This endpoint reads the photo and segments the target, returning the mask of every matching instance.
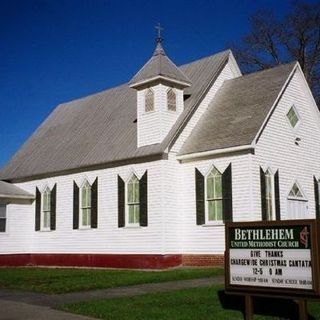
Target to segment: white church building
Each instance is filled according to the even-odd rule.
[[[298,63],[292,63],[243,76],[230,50],[226,51],[177,67],[167,56],[158,37],[156,49],[150,59],[129,83],[58,106],[40,126],[0,172],[0,266],[37,265],[113,267],[126,268],[164,268],[182,266],[222,265],[224,257],[224,221],[245,221],[320,218],[319,195],[320,163],[320,117],[316,104]]]

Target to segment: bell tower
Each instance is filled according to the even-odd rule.
[[[162,28],[158,24],[158,35],[156,39],[156,47],[152,56],[149,60],[131,80],[128,85],[137,90],[137,117],[138,147],[161,143],[177,120],[184,108],[183,92],[185,88],[190,86],[191,82],[185,74],[169,59],[164,50],[162,44],[161,32]]]

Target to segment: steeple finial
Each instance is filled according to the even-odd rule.
[[[161,35],[161,31],[165,29],[162,27],[161,26],[159,22],[155,27],[156,30],[157,28],[157,36],[156,41],[157,43],[161,43],[163,39],[162,39]]]

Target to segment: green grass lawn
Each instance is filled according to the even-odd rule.
[[[8,288],[29,291],[33,291],[45,293],[61,293],[118,287],[146,283],[152,283],[169,281],[210,277],[219,275],[223,275],[223,268],[211,268],[177,269],[162,271],[103,270],[99,269],[82,269],[60,268],[55,269],[51,268],[0,268],[0,288]]]
[[[168,320],[221,320],[243,319],[243,302],[242,297],[234,296],[226,296],[223,292],[223,285],[212,287],[180,290],[166,293],[158,293],[126,298],[120,298],[90,302],[84,302],[60,306],[59,309],[66,311],[108,320]],[[295,304],[291,301],[281,300],[273,300],[267,301],[262,299],[259,301],[255,301],[255,320],[264,320],[284,318],[288,319],[297,314],[298,311]],[[320,319],[320,303],[309,303],[308,308],[311,319]]]

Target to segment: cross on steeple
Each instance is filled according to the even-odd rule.
[[[156,41],[157,43],[161,43],[163,39],[162,39],[161,35],[161,31],[165,29],[161,27],[160,23],[158,23],[155,27],[156,30],[157,28],[157,36]]]

